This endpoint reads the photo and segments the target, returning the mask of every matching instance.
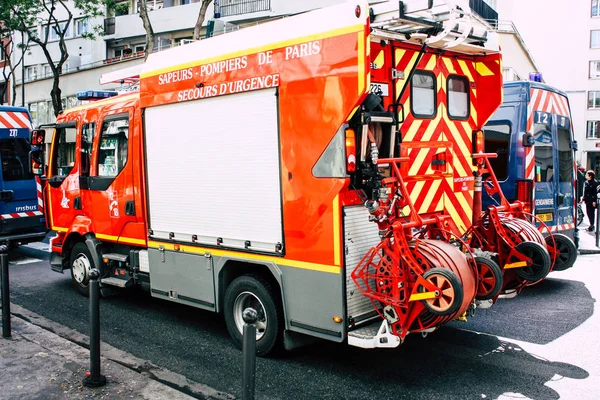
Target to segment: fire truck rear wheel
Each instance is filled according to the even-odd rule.
[[[558,233],[552,234],[554,240],[554,244],[550,236],[546,237],[546,243],[549,245],[555,245],[557,249],[560,253],[556,258],[553,270],[558,271],[563,271],[572,267],[577,259],[577,249],[574,243],[568,236]]]
[[[242,347],[242,335],[244,323],[242,315],[245,308],[252,307],[257,311],[258,315],[256,338],[256,350],[258,356],[265,356],[278,347],[282,336],[282,314],[279,298],[272,286],[264,279],[255,275],[244,275],[237,278],[228,286],[224,298],[224,317],[229,332],[235,344],[240,348]]]
[[[91,255],[85,243],[80,242],[75,244],[71,252],[70,264],[72,283],[73,287],[77,290],[77,292],[84,296],[89,296],[89,291],[88,285],[89,281],[89,273],[92,268],[94,268]]]

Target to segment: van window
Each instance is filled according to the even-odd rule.
[[[413,115],[418,118],[433,118],[436,114],[436,81],[433,73],[425,71],[415,71],[411,81],[411,110]]]
[[[55,138],[55,142],[53,154],[54,159],[52,163],[52,172],[53,176],[67,176],[71,171],[75,163],[75,154],[76,130],[75,125],[71,127],[61,127],[56,129]]]
[[[30,147],[29,143],[26,139],[18,138],[13,138],[9,139],[0,139],[0,157],[2,164],[2,175],[4,181],[12,181],[32,179],[33,177],[29,169],[29,153]]]
[[[85,177],[90,176],[91,160],[92,151],[96,125],[94,122],[86,124],[83,124],[82,128],[81,147],[81,155],[80,153],[81,166],[80,175]]]
[[[573,175],[573,152],[570,143],[570,129],[560,127],[557,132],[558,140],[559,176],[559,183],[567,183],[572,184],[574,178]]]
[[[484,127],[484,148],[486,153],[494,153],[498,154],[498,158],[489,159],[489,162],[498,180],[502,181],[507,179],[509,174],[509,155],[511,131],[511,126],[507,123],[498,123],[494,124],[489,124]]]
[[[454,76],[447,79],[447,92],[448,114],[451,119],[468,119],[470,110],[469,103],[469,83],[466,77]]]
[[[120,173],[127,162],[128,156],[129,124],[129,118],[127,114],[126,116],[111,119],[103,122],[98,155],[98,168],[97,175],[100,177],[115,177]]]

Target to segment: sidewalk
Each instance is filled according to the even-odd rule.
[[[107,385],[102,388],[91,389],[83,386],[81,382],[89,366],[89,354],[88,350],[21,319],[12,317],[12,339],[0,339],[0,369],[2,373],[0,384],[0,391],[2,399],[86,399],[90,398],[131,399],[192,399],[192,398],[165,385],[152,380],[148,376],[138,373],[106,359],[102,359],[102,373],[107,377]]]
[[[101,388],[87,388],[82,385],[82,380],[89,369],[89,351],[72,340],[68,340],[60,336],[69,336],[68,329],[45,319],[18,306],[11,304],[12,339],[0,338],[0,370],[2,374],[0,381],[0,399],[26,399],[131,399],[175,400],[194,399],[233,399],[233,397],[192,381],[114,348],[104,343],[101,346],[101,370],[107,381],[107,385]],[[173,388],[178,387],[194,397]],[[87,337],[80,335],[80,339],[87,341]],[[36,325],[27,321],[35,321]]]
[[[592,254],[600,254],[600,248],[596,247],[595,238],[595,233],[585,230],[590,226],[584,221],[579,227],[579,239],[580,237],[579,246],[579,254],[583,255]]]

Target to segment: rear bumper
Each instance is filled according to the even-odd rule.
[[[15,234],[0,234],[0,242],[15,242],[26,243],[43,240],[46,235],[46,231],[40,232],[23,233]]]
[[[0,241],[4,242],[8,241],[13,242],[27,243],[42,240],[48,231],[46,227],[44,216],[32,216],[30,217],[24,217],[5,219],[0,220]]]

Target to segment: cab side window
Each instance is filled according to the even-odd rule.
[[[81,145],[80,156],[81,164],[80,175],[85,177],[90,176],[91,162],[92,151],[95,134],[96,124],[95,122],[90,122],[92,123],[83,124],[82,128]]]
[[[466,77],[456,76],[450,76],[447,81],[447,94],[448,114],[451,119],[465,120],[468,119],[470,110],[469,103],[469,83]]]
[[[52,175],[55,176],[64,177],[68,175],[75,165],[76,153],[75,147],[76,141],[76,125],[65,127],[57,127],[55,132],[54,159],[52,165]]]
[[[411,80],[411,113],[417,118],[434,118],[436,114],[436,80],[433,73],[426,71],[415,71]]]
[[[123,169],[127,162],[128,157],[129,125],[129,114],[123,114],[116,117],[111,117],[103,122],[102,126],[102,130],[99,142],[97,177],[116,177]]]

